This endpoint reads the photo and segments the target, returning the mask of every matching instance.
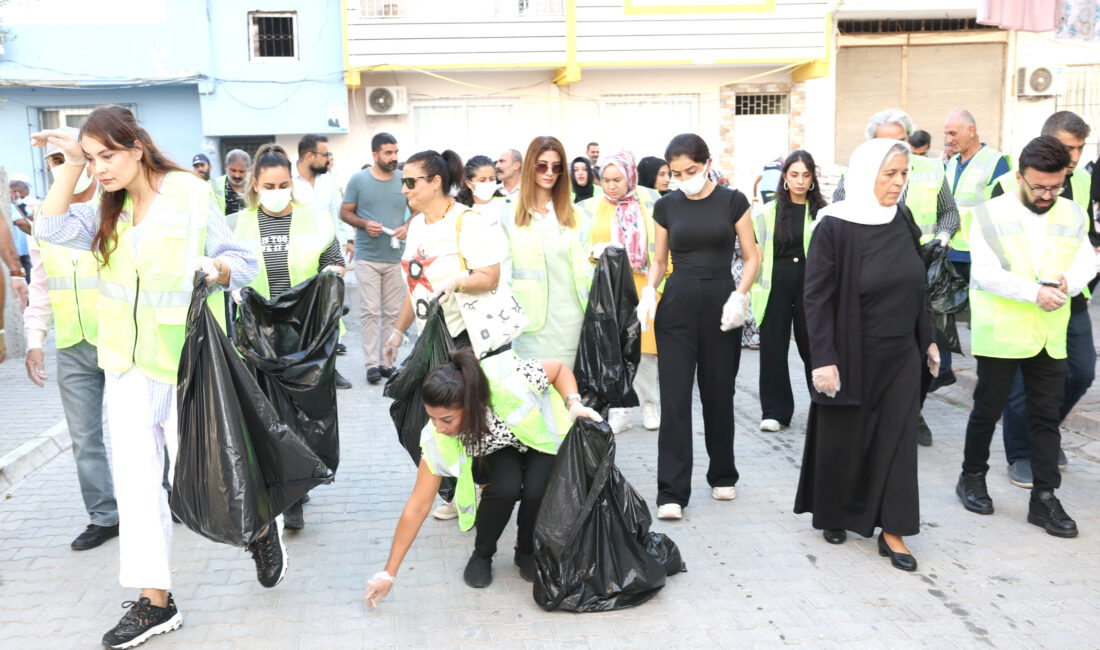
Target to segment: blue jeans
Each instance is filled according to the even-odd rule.
[[[118,525],[118,513],[114,493],[110,462],[104,442],[103,421],[104,373],[98,366],[97,348],[85,340],[75,345],[57,350],[59,390],[72,444],[82,496],[92,524],[103,526]]]
[[[1058,412],[1059,422],[1063,420],[1093,383],[1097,357],[1094,344],[1090,313],[1086,310],[1071,315],[1067,333],[1067,369],[1064,398]],[[1028,425],[1026,399],[1021,371],[1017,370],[1002,418],[1002,424],[1006,459],[1009,464],[1022,459],[1030,459],[1031,436]]]

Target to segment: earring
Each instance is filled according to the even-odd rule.
[[[812,182],[810,187],[808,189],[812,191],[815,187],[815,184]]]
[[[785,180],[783,183],[783,189],[785,190],[789,190],[788,184]]]

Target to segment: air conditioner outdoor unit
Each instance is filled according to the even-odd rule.
[[[365,87],[366,105],[366,114],[370,116],[395,115],[408,114],[408,97],[406,87],[396,86],[388,87]]]
[[[1018,96],[1025,97],[1058,96],[1064,93],[1064,67],[1051,65],[1022,66],[1018,69],[1017,90]]]

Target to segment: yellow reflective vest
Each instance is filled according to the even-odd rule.
[[[922,156],[910,155],[910,170],[904,203],[910,211],[921,234],[920,243],[925,244],[935,237],[938,214],[938,197],[945,178],[944,166],[938,161]]]
[[[751,290],[751,307],[753,316],[758,326],[763,323],[770,294],[772,274],[774,263],[774,249],[775,223],[778,200],[774,200],[766,204],[764,211],[757,217],[753,221],[756,237],[763,251],[763,263]],[[807,203],[804,208],[803,251],[807,254],[812,235],[812,221]]]
[[[951,240],[951,248],[960,251],[969,251],[968,237],[975,207],[985,201],[989,195],[989,188],[997,165],[1004,154],[984,144],[967,164],[954,188],[953,194],[958,208],[960,220],[960,228]],[[954,182],[961,154],[957,154],[948,161],[946,169],[946,177]]]
[[[305,205],[294,202],[292,206],[292,211],[287,249],[287,261],[291,287],[311,279],[318,274],[321,254],[332,244],[335,237],[332,223],[327,217],[321,218]],[[265,263],[260,244],[260,233],[258,219],[258,207],[239,212],[235,216],[234,234],[257,256],[259,270],[257,276],[249,285],[266,298],[271,298]]]
[[[85,340],[94,345],[98,344],[98,319],[97,314],[99,266],[94,254],[89,250],[78,250],[28,238],[29,245],[38,249],[47,278],[47,284],[57,349],[64,349]]]

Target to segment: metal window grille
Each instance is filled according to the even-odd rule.
[[[1063,95],[1057,98],[1057,110],[1065,110],[1074,112],[1093,128],[1088,141],[1097,141],[1100,134],[1100,99],[1100,65],[1071,65],[1065,67],[1065,90]]]
[[[975,18],[938,18],[940,19],[878,20],[843,20],[838,22],[838,31],[842,34],[870,34],[957,31],[998,29],[996,27],[978,24]]]
[[[494,96],[490,97],[419,97],[412,99],[410,106],[414,149],[456,150],[464,159],[480,154],[495,156],[499,151],[513,146],[525,137],[518,131],[521,127],[518,120],[519,98],[512,96]]]
[[[789,95],[785,94],[737,94],[735,98],[735,115],[776,115],[789,113]]]
[[[297,57],[295,29],[296,13],[276,13],[250,12],[249,16],[252,58],[293,58]]]
[[[559,17],[564,15],[564,0],[465,0],[458,2],[451,0],[360,0],[360,13],[363,18],[394,18],[403,19],[436,20],[442,18],[464,20],[534,17]]]

